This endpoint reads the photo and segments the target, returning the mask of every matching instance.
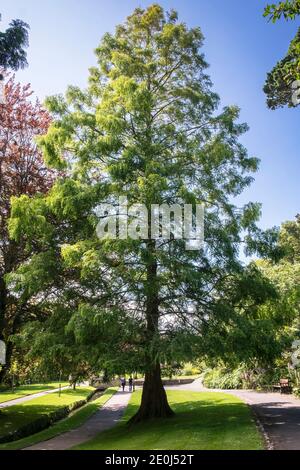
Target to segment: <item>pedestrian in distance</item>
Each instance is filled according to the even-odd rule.
[[[133,390],[133,379],[131,376],[129,379],[129,392],[132,392]]]
[[[122,378],[121,379],[121,385],[123,392],[125,391],[126,381],[125,377],[124,377]]]

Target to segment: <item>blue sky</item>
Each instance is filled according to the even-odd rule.
[[[210,73],[215,89],[221,97],[223,105],[236,104],[241,107],[241,119],[250,125],[250,130],[242,139],[251,154],[261,158],[261,166],[254,183],[242,196],[241,203],[249,200],[263,202],[261,226],[267,228],[293,218],[300,211],[299,184],[300,161],[299,138],[300,108],[271,111],[266,108],[264,95],[262,89],[267,73],[286,52],[290,41],[295,35],[299,22],[281,22],[274,25],[262,17],[264,6],[269,2],[262,0],[160,0],[165,9],[175,8],[179,13],[179,18],[191,26],[200,26],[206,38],[204,48],[207,60],[210,64]],[[30,82],[38,97],[43,100],[45,96],[64,92],[68,84],[85,86],[89,67],[95,63],[93,51],[106,31],[110,31],[138,6],[148,6],[152,1],[122,0],[33,0],[1,0],[0,12],[2,16],[1,29],[6,27],[12,18],[21,18],[30,24],[30,46],[28,54],[29,66],[26,70],[17,72],[17,78],[23,82]]]

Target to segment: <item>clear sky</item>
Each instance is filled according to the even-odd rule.
[[[290,219],[300,212],[299,183],[300,162],[299,139],[300,108],[271,111],[266,108],[264,95],[262,89],[267,73],[285,53],[299,26],[299,22],[268,23],[262,15],[266,0],[161,0],[159,3],[167,9],[174,8],[179,12],[179,18],[191,26],[200,26],[206,38],[204,49],[214,87],[221,97],[223,105],[236,104],[241,107],[241,119],[250,125],[250,131],[242,139],[251,154],[261,158],[260,169],[252,186],[243,194],[242,201],[259,201],[263,203],[262,227],[269,227]],[[30,82],[35,92],[42,101],[46,95],[63,93],[69,83],[85,86],[89,67],[95,63],[93,51],[106,31],[110,31],[138,6],[146,6],[154,2],[137,0],[43,0],[1,0],[0,9],[2,16],[1,29],[5,28],[11,19],[21,18],[30,24],[30,46],[28,54],[29,68],[16,74],[21,82]]]

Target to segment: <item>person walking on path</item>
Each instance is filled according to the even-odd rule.
[[[123,392],[125,391],[126,381],[125,377],[122,377],[121,380],[121,385]]]
[[[132,375],[129,379],[129,392],[132,392],[133,390],[133,380]]]

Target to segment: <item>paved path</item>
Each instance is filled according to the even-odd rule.
[[[132,393],[118,391],[90,418],[82,425],[75,429],[57,436],[46,441],[36,444],[23,450],[66,450],[83,443],[93,438],[102,431],[103,431],[112,427],[120,420],[128,404],[131,394]]]
[[[300,399],[291,395],[276,393],[269,393],[257,392],[249,390],[214,390],[205,388],[201,383],[201,379],[197,379],[191,384],[165,388],[198,391],[206,391],[210,392],[214,391],[232,394],[240,398],[251,406],[262,425],[269,439],[272,446],[275,450],[300,450]]]
[[[0,403],[0,409],[23,403],[31,400],[37,398],[53,393],[54,393],[59,391],[58,387],[57,389],[52,389],[28,395],[18,398]],[[61,388],[61,390],[64,390],[69,388],[69,386],[66,386]]]

